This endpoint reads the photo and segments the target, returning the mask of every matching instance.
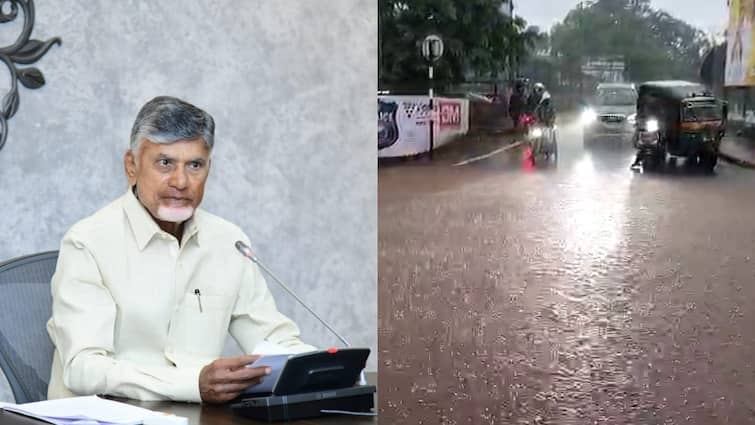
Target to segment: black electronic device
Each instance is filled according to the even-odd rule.
[[[367,385],[356,385],[370,352],[368,348],[352,348],[336,349],[332,349],[300,354],[289,357],[280,371],[270,376],[274,378],[272,385],[264,385],[265,390],[261,392],[251,387],[235,401],[231,405],[231,409],[239,415],[269,422],[293,420],[335,414],[373,415],[375,386]]]

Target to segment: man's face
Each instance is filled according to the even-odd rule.
[[[209,151],[202,138],[191,140],[179,141],[168,145],[154,143],[144,139],[137,152],[128,151],[124,159],[126,171],[130,186],[136,185],[138,196],[141,202],[158,222],[180,223],[189,219],[202,201],[205,184],[210,166]]]

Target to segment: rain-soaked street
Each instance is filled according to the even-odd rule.
[[[583,150],[580,130],[574,125],[561,126],[558,167],[532,168],[522,161],[522,151],[516,148],[457,167],[447,158],[382,166],[379,171],[379,339],[381,424],[755,424],[755,180],[755,172],[721,162],[713,176],[679,164],[659,173],[635,173],[628,168],[634,156],[630,147],[607,146],[601,149]]]

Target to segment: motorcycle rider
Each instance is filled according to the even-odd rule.
[[[525,113],[527,109],[527,104],[528,100],[526,92],[526,81],[523,79],[518,79],[515,83],[514,91],[511,95],[509,102],[509,116],[513,119],[514,127],[518,129],[520,125],[520,116]]]
[[[556,115],[551,96],[543,83],[536,83],[533,88],[533,93],[529,100],[529,108],[533,113],[541,124],[551,129],[555,124]]]
[[[533,87],[533,92],[528,101],[528,110],[534,114],[537,120],[545,129],[546,134],[542,137],[552,140],[556,117],[555,109],[553,105],[551,96],[544,84],[538,82]],[[533,147],[534,152],[539,152],[541,147],[541,138],[536,138],[536,146]]]

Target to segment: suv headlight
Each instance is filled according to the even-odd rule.
[[[627,117],[627,122],[631,125],[635,126],[637,121],[636,118],[636,113],[634,114],[632,114]]]
[[[543,130],[539,128],[535,128],[531,130],[531,136],[535,138],[538,138],[543,136]]]
[[[585,126],[591,124],[595,121],[597,120],[597,113],[592,109],[586,109],[582,114],[581,118],[581,122],[583,126]]]

